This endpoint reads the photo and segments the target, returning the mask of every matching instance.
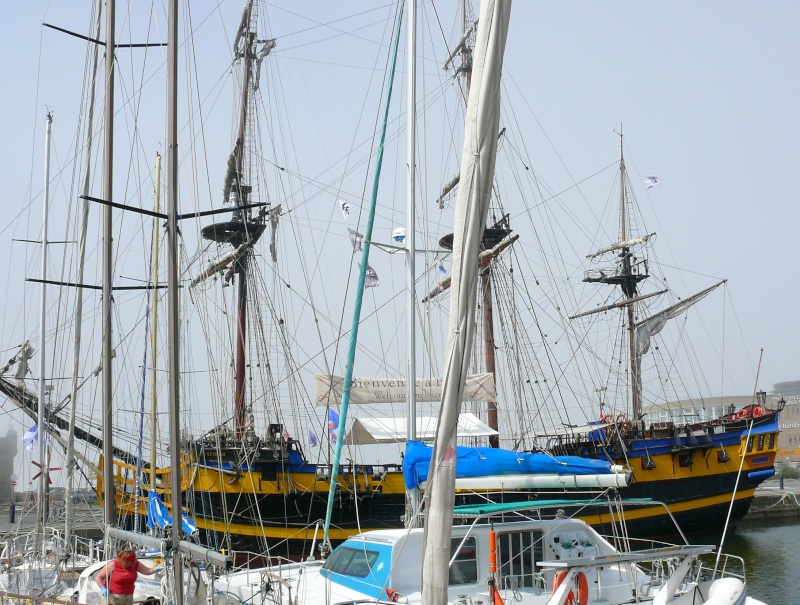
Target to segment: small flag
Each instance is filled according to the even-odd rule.
[[[440,261],[438,265],[438,271],[441,275],[445,275],[446,274],[446,270],[442,262]]]
[[[284,436],[285,441],[289,441],[291,438],[289,433],[287,429],[285,429],[283,433],[283,438]]]
[[[318,439],[314,432],[310,429],[309,430],[309,434],[308,434],[310,446],[313,447],[317,447],[318,445]]]
[[[351,205],[347,202],[343,200],[339,199],[339,203],[341,207],[343,215],[346,221],[349,218],[351,209]]]
[[[29,451],[34,450],[37,444],[38,440],[38,425],[33,425],[25,434],[22,439],[23,444],[25,449]]]
[[[339,424],[339,415],[334,409],[330,408],[328,410],[328,426],[329,434],[331,441],[336,442],[337,436],[337,431]]]
[[[645,176],[641,178],[646,190],[661,185],[661,178],[654,176]]]
[[[354,252],[361,251],[363,250],[362,244],[364,240],[364,235],[352,229],[348,228],[348,230]]]
[[[378,287],[380,284],[379,278],[376,271],[372,267],[368,265],[366,270],[364,286],[366,290],[366,288],[374,287]],[[359,267],[361,266],[359,262]]]

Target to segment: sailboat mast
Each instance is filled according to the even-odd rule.
[[[41,277],[42,281],[40,295],[40,338],[38,411],[37,415],[38,431],[38,446],[41,469],[38,493],[37,522],[37,542],[43,540],[44,528],[48,515],[49,462],[46,458],[46,437],[47,433],[45,429],[45,398],[46,386],[45,382],[46,362],[45,348],[46,328],[46,296],[48,229],[48,223],[50,188],[50,150],[52,115],[49,111],[46,117],[46,149],[44,171],[43,223],[41,241]]]
[[[168,47],[167,58],[168,66],[167,179],[168,227],[167,231],[168,251],[168,323],[170,420],[169,424],[171,503],[173,522],[171,535],[174,579],[174,605],[183,605],[183,568],[179,547],[183,532],[182,522],[181,461],[180,409],[180,379],[179,348],[178,253],[177,229],[178,211],[178,182],[177,178],[178,162],[177,96],[178,58],[178,11],[177,0],[170,0],[168,10]]]
[[[151,340],[151,362],[152,366],[151,377],[151,399],[150,432],[151,437],[150,450],[150,459],[151,463],[150,474],[150,489],[155,491],[156,481],[156,466],[157,416],[157,388],[156,373],[158,324],[157,320],[158,300],[159,247],[160,231],[159,218],[154,218],[153,225],[153,261],[151,283],[153,288],[152,292],[151,315],[152,319]],[[161,155],[156,153],[154,200],[154,212],[160,213],[161,177]]]
[[[83,298],[83,288],[76,288],[75,301],[75,320],[72,375],[70,395],[70,408],[66,462],[66,493],[71,496],[73,492],[75,463],[75,445],[76,413],[78,388],[78,379],[82,334]],[[90,192],[91,158],[94,138],[93,133],[95,98],[98,56],[98,45],[94,45],[92,56],[91,86],[89,93],[89,104],[87,120],[87,136],[85,152],[85,170],[83,186],[83,196],[88,196]],[[78,244],[77,283],[84,283],[84,262],[86,254],[86,244],[88,225],[89,202],[84,197],[81,210],[81,219]],[[73,549],[72,542],[75,503],[73,497],[67,497],[65,503],[65,539],[66,555],[70,555]],[[101,17],[98,10],[96,30],[96,38],[100,38]]]
[[[114,481],[112,430],[113,426],[112,393],[112,359],[113,355],[112,338],[112,291],[113,269],[112,238],[113,232],[112,207],[106,203],[103,208],[103,283],[102,332],[103,336],[102,357],[102,425],[103,451],[104,521],[106,526],[113,525],[116,519],[116,491]],[[113,139],[115,56],[116,52],[115,31],[115,0],[108,0],[106,7],[106,30],[104,134],[103,185],[103,196],[105,200],[113,200]]]
[[[416,334],[415,257],[416,250],[415,239],[415,210],[416,190],[415,185],[416,169],[416,90],[417,0],[411,0],[408,5],[408,92],[407,129],[407,236],[406,240],[407,300],[408,313],[407,324],[407,340],[408,352],[407,385],[408,407],[407,436],[409,440],[416,440],[416,421],[417,411],[416,388]],[[407,525],[413,527],[418,525],[418,514],[420,503],[420,494],[418,489],[410,489],[409,494],[409,501],[411,512]]]

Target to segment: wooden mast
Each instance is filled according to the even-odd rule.
[[[637,422],[640,407],[639,400],[639,392],[636,350],[635,343],[635,327],[634,304],[626,304],[631,379],[631,403],[632,421]],[[637,296],[637,281],[633,278],[631,265],[632,255],[629,247],[624,247],[621,252],[623,275],[621,286],[624,294],[629,301]],[[626,175],[625,170],[622,134],[620,134],[620,241],[624,242],[628,240],[625,188]]]
[[[483,318],[484,349],[485,367],[486,372],[491,373],[496,385],[496,371],[495,342],[493,322],[492,288],[491,275],[491,264],[489,264],[481,271],[481,303]],[[472,74],[472,50],[466,42],[462,47],[462,72],[465,78],[467,97],[469,96]],[[487,406],[487,424],[493,430],[498,431],[499,423],[496,401],[488,401]],[[468,31],[466,0],[462,1],[463,31]],[[489,437],[489,443],[492,448],[500,448],[499,433]]]
[[[245,349],[247,320],[247,261],[250,255],[248,250],[235,263],[235,272],[238,280],[237,289],[237,336],[235,368],[235,409],[234,418],[235,434],[238,440],[244,437],[246,422],[245,380],[246,362],[246,353]],[[244,151],[246,143],[246,131],[251,73],[253,43],[255,35],[250,26],[252,18],[253,6],[252,2],[247,5],[242,23],[247,29],[243,32],[244,40],[242,48],[243,70],[244,74],[242,88],[241,110],[236,153],[236,177],[235,190],[238,194],[237,202],[240,206],[248,203],[247,195],[250,190],[243,185],[244,163]],[[249,211],[240,210],[234,213],[234,219],[238,218],[246,223]]]
[[[249,108],[255,86],[253,79],[255,71],[254,62],[262,60],[275,44],[273,40],[264,41],[260,53],[256,53],[258,43],[255,25],[256,16],[255,3],[251,0],[245,8],[234,45],[235,59],[243,59],[243,77],[238,135],[234,148],[229,158],[224,191],[224,202],[232,204],[234,211],[231,221],[212,224],[202,229],[201,234],[205,239],[229,244],[237,249],[231,268],[226,277],[226,281],[235,276],[237,280],[237,298],[235,370],[233,429],[236,440],[245,438],[248,426],[246,395],[246,356],[247,304],[248,294],[247,271],[252,246],[262,234],[265,228],[263,207],[257,218],[252,216],[248,207],[252,186],[245,184],[246,161],[245,150],[247,143]]]

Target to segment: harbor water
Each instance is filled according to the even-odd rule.
[[[800,524],[774,525],[766,527],[740,528],[725,537],[725,542],[722,548],[724,552],[742,557],[746,563],[748,594],[770,605],[800,605],[800,570],[797,565],[800,560]],[[691,537],[690,541],[696,544],[720,544],[720,535],[698,535]]]

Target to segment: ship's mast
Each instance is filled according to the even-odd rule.
[[[481,273],[481,305],[483,318],[485,372],[491,373],[496,380],[495,346],[492,297],[491,263]],[[466,43],[462,46],[461,61],[461,71],[464,78],[467,96],[468,99],[471,84],[473,55],[471,46]],[[496,432],[499,428],[497,401],[488,401],[487,406],[487,425]],[[462,5],[463,29],[466,33],[469,26],[467,16],[467,1],[463,0]],[[500,444],[499,434],[489,436],[489,445],[494,448],[499,448]]]
[[[246,266],[249,253],[245,253],[237,260],[235,270],[238,281],[237,286],[237,316],[235,392],[235,434],[240,440],[244,435],[246,420],[245,383],[246,355],[245,349],[247,318],[247,281]],[[243,75],[241,107],[236,164],[236,189],[239,205],[247,204],[247,192],[243,183],[244,165],[244,152],[246,141],[246,136],[252,55],[252,44],[255,34],[248,26],[242,47]],[[249,23],[253,20],[253,5],[251,2],[246,9],[249,14],[246,18]],[[249,217],[237,211],[233,217],[244,220]]]
[[[249,209],[252,186],[246,182],[248,171],[246,149],[251,117],[250,107],[257,85],[255,76],[260,62],[274,45],[274,40],[258,41],[256,32],[257,14],[256,3],[250,0],[245,7],[234,47],[236,58],[242,60],[243,74],[238,132],[236,143],[229,158],[224,190],[224,202],[229,203],[235,208],[231,221],[211,225],[200,231],[205,239],[228,243],[237,249],[227,279],[235,275],[237,282],[237,301],[234,406],[234,434],[237,439],[243,439],[248,425],[246,395],[246,345],[248,288],[247,271],[252,246],[264,231],[264,211],[253,217]],[[261,41],[262,45],[260,52],[258,46]]]
[[[631,406],[632,420],[637,423],[640,407],[636,349],[635,345],[635,328],[634,305],[631,299],[637,297],[637,286],[638,280],[634,278],[632,268],[632,255],[630,247],[623,247],[620,256],[622,263],[622,280],[620,284],[629,304],[626,305],[631,380]],[[620,132],[620,241],[624,242],[628,240],[626,205],[626,177],[622,136]]]

